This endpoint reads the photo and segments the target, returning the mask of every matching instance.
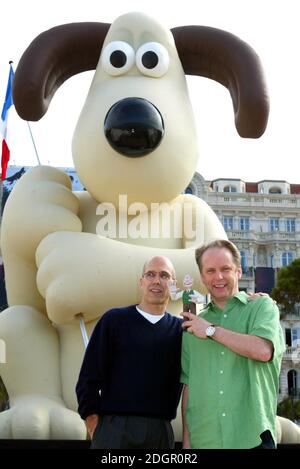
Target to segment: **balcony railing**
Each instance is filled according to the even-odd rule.
[[[271,196],[268,194],[264,195],[260,194],[230,193],[218,192],[220,193],[208,193],[208,203],[215,208],[214,205],[239,205],[263,207],[292,207],[290,208],[300,207],[300,197],[298,196],[285,194],[278,197]]]
[[[288,397],[289,397],[294,401],[300,400],[300,389],[298,388],[291,388],[289,389],[287,388],[283,390],[281,389],[280,388],[278,395],[278,403],[282,402],[282,401]]]
[[[294,307],[293,311],[289,311],[288,313],[281,311],[281,319],[286,320],[299,320],[300,316],[300,305],[296,304],[298,305],[294,305]]]
[[[300,395],[300,389],[296,387],[288,389],[288,394],[289,396],[294,398],[299,399]]]
[[[288,346],[285,351],[283,355],[283,359],[290,360],[294,363],[300,363],[300,347],[298,346],[296,347]]]
[[[249,241],[259,241],[266,242],[283,241],[287,241],[300,242],[300,232],[275,231],[267,231],[267,232],[251,230],[245,231],[247,230],[238,230],[233,229],[229,230],[226,230],[229,239],[233,240],[237,240],[239,239]]]

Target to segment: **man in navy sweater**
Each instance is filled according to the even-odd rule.
[[[91,448],[96,449],[117,449],[138,448],[169,449],[174,447],[174,437],[170,421],[175,418],[181,392],[180,377],[180,357],[181,353],[182,321],[166,312],[169,296],[168,282],[175,279],[175,270],[170,260],[164,257],[154,257],[145,263],[140,284],[142,298],[139,304],[110,310],[103,315],[96,325],[89,342],[84,358],[76,388],[79,415],[86,421],[88,432],[92,440]]]

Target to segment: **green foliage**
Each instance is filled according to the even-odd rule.
[[[277,415],[287,418],[293,421],[295,420],[299,420],[300,418],[300,400],[295,400],[290,397],[286,397],[282,402],[278,404],[277,409]]]
[[[279,270],[277,278],[276,284],[271,293],[271,297],[279,304],[282,314],[293,313],[296,303],[300,303],[300,259],[295,259],[290,265]]]

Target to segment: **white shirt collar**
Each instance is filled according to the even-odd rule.
[[[161,315],[156,315],[148,313],[142,310],[136,306],[137,311],[146,319],[153,324],[157,323],[158,321],[164,317],[165,313]]]

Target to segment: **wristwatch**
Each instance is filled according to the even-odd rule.
[[[212,324],[208,326],[205,332],[206,333],[206,337],[208,338],[212,338],[214,335],[216,331],[216,329],[215,325]]]

